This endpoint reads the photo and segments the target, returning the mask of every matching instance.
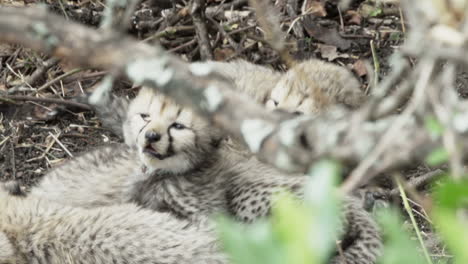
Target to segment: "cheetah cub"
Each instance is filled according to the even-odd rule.
[[[87,153],[51,171],[32,189],[31,193],[59,203],[64,203],[82,207],[92,207],[98,205],[109,205],[117,203],[134,202],[146,208],[161,212],[168,212],[177,217],[194,221],[199,218],[222,212],[229,214],[242,221],[249,222],[269,214],[273,194],[282,189],[289,190],[301,198],[307,175],[285,175],[274,168],[260,162],[254,157],[246,157],[227,147],[222,140],[224,135],[189,109],[181,107],[173,101],[149,88],[142,88],[138,95],[130,104],[123,128],[126,145],[106,147]],[[347,198],[343,206],[345,225],[344,237],[353,242],[344,251],[345,256],[353,259],[357,256],[365,255],[360,264],[372,264],[380,253],[380,238],[376,224],[368,214],[351,198]]]
[[[230,62],[224,62],[212,61],[191,63],[193,67],[204,65],[211,65],[215,71],[233,81],[236,89],[248,95],[257,102],[266,105],[269,110],[279,109],[291,112],[310,114],[317,114],[327,109],[330,105],[337,104],[341,104],[350,108],[355,108],[361,105],[365,99],[365,95],[360,88],[360,84],[350,71],[343,67],[338,66],[334,64],[314,59],[310,59],[298,63],[284,73],[273,70],[265,66],[258,65],[242,60],[238,60]]]
[[[217,264],[228,263],[225,255],[221,253],[217,242],[210,226],[203,227],[191,225],[187,221],[179,220],[166,213],[160,213],[140,208],[132,204],[120,205],[90,209],[77,208],[54,203],[32,195],[25,198],[7,194],[4,190],[0,190],[0,264],[22,264],[37,263],[60,264],[64,263],[87,264],[94,263],[99,264],[114,263],[125,264],[129,263],[140,264],[151,264],[158,263],[162,264],[205,263]]]

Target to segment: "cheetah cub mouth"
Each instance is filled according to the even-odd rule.
[[[173,152],[169,152],[165,154],[162,154],[157,151],[152,145],[153,144],[148,143],[143,149],[143,153],[144,153],[153,157],[154,157],[159,160],[163,160],[170,157],[174,154]]]

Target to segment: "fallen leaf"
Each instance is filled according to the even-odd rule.
[[[349,10],[346,12],[346,16],[348,17],[347,23],[348,21],[348,24],[360,25],[362,22],[362,16],[357,12],[353,10]]]
[[[338,54],[337,52],[337,48],[338,47],[324,44],[318,44],[318,48],[321,54],[322,59],[323,58],[325,58],[329,61],[332,61],[340,56]]]
[[[364,60],[360,59],[353,64],[353,70],[358,76],[362,77],[368,74],[366,66]]]
[[[216,48],[214,51],[214,59],[217,61],[224,61],[228,58],[232,56],[235,52],[233,49],[229,48]]]
[[[316,1],[306,1],[304,6],[303,7],[303,13],[305,14],[309,14],[318,17],[326,17],[327,15],[324,2],[315,0]]]
[[[361,16],[365,18],[371,17],[375,17],[383,15],[383,11],[382,9],[375,6],[366,2],[364,2],[359,6],[358,11]]]
[[[342,38],[338,32],[338,24],[332,21],[330,27],[321,25],[315,20],[314,21],[313,16],[305,16],[303,22],[304,28],[310,36],[326,44],[331,45],[338,47],[338,49],[342,50],[346,50],[350,48],[352,41]]]
[[[39,106],[35,106],[33,110],[32,117],[36,120],[41,120],[45,121],[55,119],[57,116],[59,112],[57,108],[59,106],[55,104],[50,104],[52,105],[48,105],[47,108]]]

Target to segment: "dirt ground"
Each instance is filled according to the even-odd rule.
[[[73,104],[78,96],[91,91],[105,77],[105,72],[88,69],[76,69],[65,61],[60,61],[21,47],[0,44],[0,94],[8,94],[10,99],[0,98],[0,180],[18,180],[24,186],[29,186],[38,180],[47,171],[65,160],[91,148],[121,140],[102,126],[93,113]],[[407,25],[403,27],[401,10],[395,6],[376,7],[363,1],[354,1],[347,11],[339,12],[336,1],[307,1],[308,6],[302,6],[303,1],[276,0],[276,5],[280,11],[283,31],[288,32],[288,49],[295,59],[300,60],[314,57],[349,67],[362,82],[362,88],[367,91],[369,81],[374,75],[372,67],[377,60],[380,65],[379,78],[384,77],[390,68],[390,57],[403,41]],[[207,0],[208,14],[213,18],[205,20],[211,40],[214,59],[219,60],[245,59],[255,63],[269,65],[279,70],[285,69],[277,54],[263,39],[262,31],[257,27],[254,14],[244,1]],[[147,0],[141,2],[133,15],[128,33],[143,41],[151,43],[158,41],[167,49],[179,55],[188,62],[201,60],[199,47],[195,38],[196,31],[188,9],[182,1],[157,1]],[[32,5],[42,2],[58,14],[93,27],[98,27],[104,6],[100,1],[86,0],[41,1],[31,0],[18,1],[0,0],[0,5],[12,5],[19,6]],[[414,205],[425,237],[436,255],[445,256],[443,249],[433,237],[430,224],[419,206]],[[126,80],[119,80],[114,91],[123,96],[133,96],[136,91]],[[402,173],[407,178],[416,178],[427,173],[429,168],[421,166]],[[395,188],[388,181],[381,181],[381,187],[389,189]],[[460,89],[464,91],[466,78],[461,76]],[[63,99],[69,103],[55,102],[46,99]],[[301,9],[306,11],[307,15],[298,16]]]

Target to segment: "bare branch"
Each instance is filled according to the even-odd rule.
[[[355,166],[363,160],[369,159],[367,163],[361,164],[343,188],[348,190],[383,171],[424,159],[433,148],[440,145],[440,138],[434,137],[416,119],[413,114],[425,99],[421,96],[425,91],[424,86],[428,80],[427,72],[431,72],[432,67],[426,66],[421,69],[422,77],[415,91],[415,101],[406,109],[407,113],[400,116],[389,116],[373,121],[361,117],[362,111],[352,112],[337,106],[317,117],[300,117],[292,119],[284,119],[291,116],[270,113],[244,96],[236,93],[231,83],[208,67],[191,67],[175,56],[169,54],[157,45],[151,46],[115,32],[94,30],[51,14],[43,9],[21,8],[23,9],[0,8],[0,40],[24,45],[63,58],[79,66],[120,72],[133,82],[157,89],[176,100],[180,104],[192,108],[212,122],[243,141],[261,159],[285,170],[306,172],[313,162],[324,157],[328,157],[339,160],[349,166]],[[468,115],[468,102],[461,102],[456,107],[458,113]],[[456,132],[464,136],[468,131],[459,128]],[[466,150],[466,146],[461,144],[460,149]],[[433,65],[433,61],[423,65]],[[361,120],[356,126],[355,120]]]

